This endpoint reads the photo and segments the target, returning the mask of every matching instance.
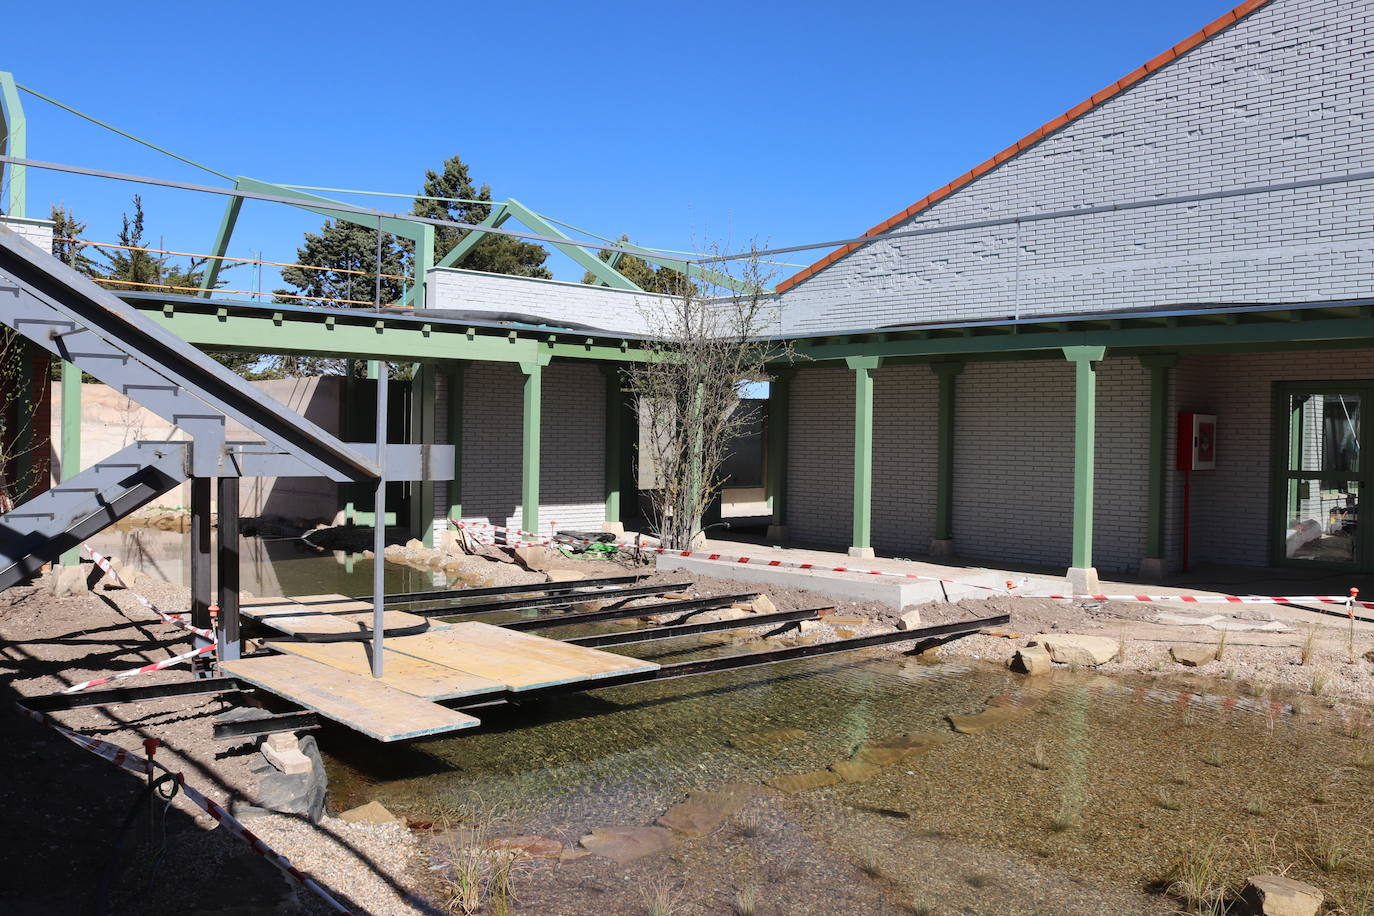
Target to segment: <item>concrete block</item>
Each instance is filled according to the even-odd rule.
[[[897,610],[911,605],[944,599],[939,583],[881,577],[853,579],[779,567],[755,566],[665,555],[657,559],[657,569],[665,571],[684,571],[746,583],[805,589],[824,596],[852,602],[880,601]]]
[[[293,775],[311,772],[312,762],[301,750],[297,736],[291,733],[279,733],[267,736],[261,748],[264,758],[282,773]]]
[[[852,546],[848,548],[848,555],[852,557],[866,559],[873,559],[876,555],[874,549],[870,547],[862,547]]]
[[[624,523],[620,522],[615,522],[605,521],[600,525],[600,530],[605,533],[611,533],[622,537],[625,533]]]
[[[1072,594],[1083,595],[1100,594],[1102,589],[1096,568],[1068,568],[1066,576]]]

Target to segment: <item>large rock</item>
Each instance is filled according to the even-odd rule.
[[[882,772],[882,767],[877,764],[855,759],[839,761],[831,765],[830,769],[844,780],[848,782],[861,782],[872,778]]]
[[[1170,648],[1170,655],[1173,661],[1181,665],[1189,667],[1200,667],[1216,660],[1216,647],[1211,647],[1192,645],[1175,645]]]
[[[580,570],[561,568],[552,568],[544,571],[546,581],[552,583],[578,581],[587,578],[586,574]]]
[[[669,828],[690,837],[701,837],[713,832],[720,827],[728,817],[738,812],[748,800],[750,788],[730,786],[720,791],[706,792],[691,792],[684,801],[670,808],[656,820],[656,824]]]
[[[617,827],[594,829],[591,833],[582,837],[579,842],[582,847],[593,853],[610,858],[620,864],[626,864],[640,858],[668,849],[674,842],[674,832],[664,827]]]
[[[1324,893],[1314,886],[1280,875],[1259,875],[1249,877],[1242,897],[1256,916],[1315,916],[1324,901]]]
[[[378,801],[374,800],[362,805],[343,812],[339,816],[341,820],[351,823],[387,824],[404,824],[401,820],[387,809]]]
[[[88,594],[90,590],[87,577],[91,567],[79,564],[70,566],[55,566],[52,578],[52,593],[56,598],[78,597]]]
[[[1033,710],[1022,706],[1000,705],[990,707],[980,713],[969,715],[952,715],[947,718],[956,732],[972,735],[979,734],[993,727],[1009,722],[1016,721],[1030,715]]]
[[[755,596],[750,605],[753,612],[757,614],[767,614],[776,612],[777,609],[775,605],[767,595],[760,594]]]
[[[787,793],[795,793],[836,784],[841,781],[841,776],[829,770],[820,770],[804,773],[783,775],[767,780],[766,784]]]
[[[560,858],[565,850],[560,841],[545,837],[534,835],[518,835],[510,837],[503,837],[490,840],[487,845],[489,849],[500,849],[517,851],[534,858]]]
[[[739,620],[754,616],[750,611],[732,607],[706,611],[691,617],[689,623],[704,623]]]
[[[898,619],[896,626],[898,630],[906,631],[918,629],[922,626],[921,614],[919,607],[904,611]]]
[[[1028,646],[1017,651],[1011,659],[1010,666],[1013,671],[1029,675],[1037,675],[1048,674],[1052,669],[1052,655],[1042,646]]]
[[[1117,640],[1108,637],[1073,634],[1041,634],[1034,637],[1027,646],[1042,646],[1049,652],[1053,661],[1060,664],[1094,667],[1108,663],[1115,658],[1120,648]]]

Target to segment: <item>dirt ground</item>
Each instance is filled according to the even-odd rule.
[[[24,862],[0,884],[0,912],[22,914],[109,912],[218,914],[315,913],[324,909],[181,797],[150,824],[139,781],[4,705],[0,710],[7,745],[0,782],[0,834],[6,863]],[[98,581],[89,596],[55,599],[46,577],[0,595],[0,674],[12,700],[51,693],[76,682],[169,657],[187,648],[183,633],[154,619],[128,592]],[[430,886],[431,840],[400,827],[350,824],[330,815],[318,827],[299,817],[275,815],[252,819],[249,827],[360,913],[441,913],[440,902],[415,890]],[[267,767],[254,742],[216,742],[211,735],[211,720],[231,707],[228,701],[190,698],[60,712],[54,717],[70,727],[134,750],[146,736],[162,741],[159,759],[225,807],[252,801]],[[1367,701],[1374,698],[1370,661],[1349,663],[1344,619],[1291,609],[1242,611],[1234,620],[1257,622],[1279,615],[1290,627],[1286,633],[1229,632],[1221,660],[1189,673],[1244,681],[1254,696],[1267,691]],[[1169,660],[1168,648],[1176,643],[1217,644],[1218,631],[1199,626],[1165,626],[1153,620],[1158,608],[1134,603],[1076,604],[1038,599],[992,598],[921,606],[924,624],[1011,613],[1007,633],[1082,632],[1124,640],[1125,658],[1100,670],[1176,676],[1183,670]],[[832,607],[831,620],[805,637],[812,640],[857,635],[893,625],[895,615],[885,604],[836,602],[800,589],[767,588],[776,608]],[[1006,661],[1026,639],[979,634],[937,649],[943,655]],[[649,582],[679,584],[692,596],[749,593],[755,588],[722,579],[653,571]],[[182,609],[190,599],[185,588],[143,578],[137,590],[162,607]],[[543,576],[503,563],[491,579],[542,582]],[[558,561],[593,576],[621,573],[614,563]],[[139,684],[185,681],[185,668],[174,668],[130,681]],[[599,878],[584,868],[586,898],[594,909]],[[1374,644],[1368,625],[1361,626],[1355,645],[1360,655]],[[1309,664],[1299,664],[1309,630],[1315,634]],[[557,867],[545,862],[530,866],[539,871]]]

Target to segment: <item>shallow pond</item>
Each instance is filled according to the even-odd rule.
[[[1374,797],[1374,717],[1311,697],[1247,696],[1231,681],[1105,677],[1068,671],[1030,680],[978,661],[931,662],[867,651],[785,664],[606,690],[529,704],[476,710],[484,725],[456,738],[385,747],[338,730],[323,731],[334,805],[343,809],[375,799],[414,820],[467,823],[479,817],[500,833],[543,834],[571,846],[595,827],[647,826],[690,792],[745,782],[758,789],[718,830],[622,866],[601,857],[531,863],[517,879],[520,912],[641,912],[652,893],[671,892],[684,912],[729,912],[740,894],[757,894],[758,912],[1169,913],[1179,902],[1151,891],[1176,862],[1216,861],[1198,880],[1231,883],[1264,869],[1281,869],[1324,888],[1354,913],[1374,913],[1370,847]],[[294,542],[259,542],[248,548],[243,587],[261,594],[369,591],[370,563],[349,564]],[[914,735],[936,739],[877,768],[865,782],[844,782],[789,794],[760,785],[783,775],[820,772],[882,740]],[[762,644],[698,637],[619,647],[618,651],[664,662],[762,648]],[[441,575],[388,566],[388,589],[444,588]],[[993,709],[1012,710],[979,735],[955,733],[948,718]],[[161,558],[153,570],[176,582],[174,563]],[[1362,893],[1370,893],[1368,910],[1355,908]]]

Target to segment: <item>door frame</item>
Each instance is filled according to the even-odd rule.
[[[1366,457],[1374,440],[1374,431],[1363,415],[1365,405],[1374,405],[1374,379],[1356,379],[1341,381],[1282,381],[1273,383],[1272,407],[1270,508],[1268,512],[1272,565],[1293,568],[1362,572],[1374,571],[1374,544],[1367,529],[1358,521],[1352,561],[1336,562],[1290,558],[1286,551],[1288,486],[1291,480],[1322,479],[1322,472],[1291,471],[1290,464],[1292,442],[1291,416],[1288,409],[1291,396],[1302,394],[1358,394],[1361,399],[1362,412],[1359,436],[1360,463],[1359,470],[1342,478],[1357,483],[1361,503],[1365,500],[1374,480],[1374,467]],[[1333,477],[1328,471],[1324,479]]]

